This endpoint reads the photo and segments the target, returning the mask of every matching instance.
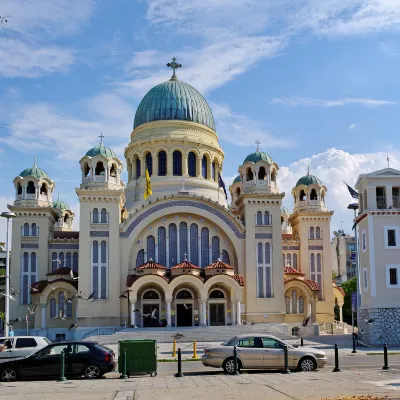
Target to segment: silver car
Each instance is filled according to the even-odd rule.
[[[285,365],[284,358],[284,346],[288,346],[288,366],[290,370],[311,371],[325,366],[327,362],[327,358],[325,352],[312,348],[293,346],[272,335],[240,335],[232,338],[215,347],[207,347],[202,358],[203,365],[210,367],[223,368],[225,373],[232,374],[234,370],[233,346],[237,346],[238,369],[268,369],[275,370],[284,369]]]

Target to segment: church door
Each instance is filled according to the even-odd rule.
[[[193,326],[193,304],[188,304],[184,303],[182,304],[178,303],[176,306],[177,322],[177,326],[182,326],[180,327],[189,326]]]
[[[225,303],[210,303],[209,305],[210,325],[213,326],[224,326],[225,324]]]
[[[144,328],[149,327],[159,327],[160,325],[160,320],[159,322],[160,314],[160,304],[158,303],[153,303],[149,304],[143,304],[142,309],[143,325],[142,325]]]

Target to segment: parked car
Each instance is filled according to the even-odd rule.
[[[66,341],[51,344],[25,358],[18,358],[0,363],[0,381],[13,381],[26,378],[54,378],[60,376],[61,360],[61,355],[64,351],[65,357],[65,377],[78,377],[83,376],[87,378],[99,378],[108,372],[115,370],[114,352],[110,349],[95,342],[71,341]]]
[[[45,347],[51,343],[46,337],[32,336],[17,336],[13,337],[0,337],[0,363],[4,361],[9,359],[28,356],[40,349]]]
[[[285,365],[284,358],[284,346],[288,346],[288,366],[290,370],[310,371],[324,367],[327,362],[327,358],[325,352],[316,349],[304,347],[299,348],[291,345],[272,335],[242,335],[230,339],[224,342],[218,347],[206,347],[202,359],[203,365],[218,368],[223,368],[226,373],[230,374],[234,373],[234,367],[233,346],[237,347],[238,370],[249,369],[270,369],[275,370],[284,369]]]

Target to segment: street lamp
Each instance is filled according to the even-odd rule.
[[[7,219],[6,242],[6,266],[5,289],[5,328],[4,332],[6,337],[8,337],[9,331],[9,318],[10,314],[9,305],[10,285],[10,281],[9,274],[10,276],[9,253],[9,220],[16,217],[16,214],[12,212],[1,212],[0,216]]]

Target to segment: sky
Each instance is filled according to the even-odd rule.
[[[98,144],[100,132],[105,136],[104,142],[124,161],[123,152],[129,141],[136,109],[141,99],[151,87],[169,79],[171,72],[165,65],[175,56],[182,65],[177,77],[198,89],[208,101],[215,117],[219,141],[225,153],[223,176],[227,187],[237,174],[239,165],[256,147],[256,139],[261,142],[261,150],[267,152],[279,165],[278,186],[286,195],[283,204],[292,209],[291,191],[297,180],[309,170],[328,187],[327,206],[333,211],[332,230],[343,228],[348,233],[352,226],[352,213],[346,206],[352,201],[343,182],[354,186],[358,175],[387,167],[387,156],[391,167],[400,169],[400,153],[398,144],[400,76],[400,0],[101,0],[1,0],[0,12],[0,211],[6,210],[13,201],[15,193],[12,181],[24,169],[31,166],[36,155],[38,166],[44,169],[56,183],[56,190],[78,215],[80,210],[74,188],[79,186],[81,176],[79,160],[90,148]],[[5,240],[5,220],[0,222],[0,242]]]

